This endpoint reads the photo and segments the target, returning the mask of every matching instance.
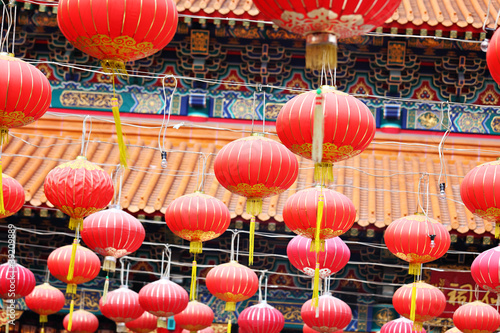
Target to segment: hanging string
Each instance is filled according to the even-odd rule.
[[[264,302],[268,303],[267,302],[267,298],[268,292],[267,293],[268,287],[268,277],[266,274],[264,282]]]
[[[17,7],[14,0],[11,0],[11,1],[13,4],[14,9],[13,22],[13,28],[12,45],[12,54],[15,54],[14,49],[15,51],[15,42],[16,26],[17,8]]]
[[[205,177],[207,170],[206,171],[207,163],[207,157],[204,155],[206,154],[202,154],[200,158],[202,158],[202,164],[203,162],[201,176],[201,181],[199,185],[198,189],[200,192],[204,192],[204,188],[205,182],[206,177]]]
[[[164,249],[164,251],[162,251],[161,263],[159,264],[161,265],[160,268],[160,277],[163,278],[164,276],[164,264],[165,252],[165,250],[166,252],[168,247]]]
[[[120,284],[121,286],[125,286],[124,280],[125,264],[123,256],[122,258],[120,258],[121,267],[120,274]]]
[[[263,285],[263,281],[265,274],[266,273],[262,272],[259,278],[258,295],[258,302],[261,303],[262,301],[262,290],[261,290]]]
[[[266,113],[266,93],[264,89],[263,92],[263,106],[262,123],[262,132],[264,135],[265,131]]]
[[[238,231],[234,230],[232,235],[231,242],[230,260],[231,261],[235,261],[235,241],[238,236],[238,248],[239,246],[239,235]],[[238,259],[236,256],[236,261],[238,261]]]
[[[252,113],[252,117],[251,134],[255,133],[254,132],[254,128],[255,116],[257,112],[256,105],[256,92],[254,89],[253,96]]]
[[[164,104],[162,113],[163,117],[162,121],[158,135],[158,145],[162,159],[166,158],[166,134],[170,120],[174,95],[176,91],[178,83],[177,79],[173,74],[169,74],[164,76],[161,80],[162,84],[162,89]],[[172,78],[174,81],[174,87],[169,97],[167,97],[165,80],[168,78]],[[166,165],[162,165],[162,167],[166,167]],[[167,107],[167,101],[168,103],[168,110]]]
[[[80,156],[86,156],[86,151],[85,147],[86,139],[86,123],[90,116],[88,115],[86,115],[83,121],[82,126],[82,134],[81,145]]]
[[[166,256],[167,260],[167,262],[165,272],[165,277],[166,279],[170,279],[171,261],[172,250],[171,249],[168,245],[165,245],[165,249],[164,252]]]

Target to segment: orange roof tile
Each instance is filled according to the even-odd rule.
[[[364,153],[359,156],[337,164],[334,169],[335,182],[332,187],[348,196],[357,208],[357,224],[361,227],[383,228],[399,217],[417,212],[418,184],[422,173],[429,174],[430,184],[429,215],[439,220],[451,230],[465,233],[473,230],[477,234],[493,232],[493,224],[473,216],[461,203],[459,191],[461,181],[466,172],[482,162],[494,159],[500,147],[500,143],[490,139],[475,140],[452,137],[448,139],[446,147],[454,147],[453,152],[445,151],[446,159],[447,182],[446,195],[450,200],[438,200],[438,178],[441,168],[436,146],[442,137],[436,136],[396,135],[377,133],[375,140]],[[200,153],[206,156],[204,192],[219,198],[227,204],[233,217],[251,218],[245,211],[245,198],[232,194],[219,185],[213,173],[213,155],[225,144],[247,134],[216,129],[197,128],[187,124],[178,129],[168,128],[165,148],[169,150],[167,169],[160,168],[161,157],[158,148],[158,122],[150,123],[142,122],[142,127],[123,126],[129,144],[129,169],[124,172],[121,205],[132,213],[153,214],[163,214],[168,204],[174,199],[197,189],[201,180],[199,173],[203,165]],[[4,173],[16,178],[24,187],[26,195],[26,204],[37,207],[51,206],[43,193],[43,181],[48,172],[58,164],[76,158],[81,149],[81,118],[63,118],[45,115],[41,120],[27,127],[13,130],[10,142],[4,147],[2,161]],[[99,164],[109,173],[114,171],[119,161],[118,149],[113,137],[114,129],[110,122],[93,119],[91,141],[88,146],[86,155],[89,160]],[[311,186],[313,181],[313,166],[310,161],[299,158],[301,170],[297,182],[287,191],[281,195],[265,199],[263,211],[259,216],[260,221],[273,220],[283,222],[282,209],[288,197],[297,191]],[[216,123],[203,123],[203,126],[223,127]],[[231,125],[239,130],[246,129],[241,125]],[[267,130],[274,131],[274,126],[268,126]]]

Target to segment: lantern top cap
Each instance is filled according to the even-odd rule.
[[[252,134],[251,132],[251,136],[263,137],[264,135],[264,133],[257,132],[253,132]]]
[[[78,160],[86,160],[88,159],[84,156],[79,156],[75,159]]]
[[[338,95],[349,96],[351,96],[350,95],[344,92],[337,90],[335,86],[324,85],[317,89],[321,92],[322,93],[333,93]],[[318,93],[318,91],[316,90],[313,92]]]
[[[16,58],[15,57],[13,53],[1,52],[0,53],[0,60],[11,61],[15,61],[24,62],[20,59]]]

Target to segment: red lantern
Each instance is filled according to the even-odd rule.
[[[330,294],[325,294],[319,297],[318,308],[314,307],[311,300],[306,301],[301,309],[301,315],[304,323],[313,329],[319,332],[335,332],[344,329],[350,322],[352,318],[352,311],[346,303]]]
[[[125,323],[129,322],[138,318],[144,313],[144,309],[139,305],[139,294],[131,290],[126,286],[122,285],[117,289],[108,293],[105,300],[102,297],[99,302],[99,309],[104,316],[116,322],[117,324],[117,332],[126,332]]]
[[[99,326],[99,322],[97,317],[93,314],[85,310],[78,310],[73,312],[72,317],[72,325],[71,329],[68,329],[69,323],[70,314],[66,315],[63,320],[63,325],[65,329],[69,332],[76,333],[92,333],[96,331]]]
[[[457,309],[453,315],[453,321],[456,327],[463,333],[475,333],[479,332],[483,333],[487,333],[496,331],[500,325],[500,315],[495,308],[479,301],[475,301],[461,306]]]
[[[35,287],[36,283],[34,275],[30,270],[15,262],[8,262],[0,265],[0,299],[9,300],[19,299],[28,295],[32,292]]]
[[[439,289],[422,281],[419,281],[414,283],[408,284],[401,287],[397,290],[393,296],[393,304],[396,311],[402,316],[415,321],[414,322],[414,329],[420,331],[423,327],[423,322],[429,321],[440,315],[444,310],[446,306],[446,297]],[[416,294],[415,303],[413,304],[412,295],[414,291]],[[412,305],[415,309],[414,312],[415,314],[413,319],[411,315],[412,311]]]
[[[214,314],[211,308],[204,304],[194,300],[189,302],[185,310],[178,314],[174,315],[174,320],[178,326],[191,332],[199,331],[211,326],[214,319]]]
[[[148,284],[143,287],[142,288],[139,293],[139,302],[142,308],[152,314],[163,319],[160,323],[162,327],[166,318],[181,312],[187,307],[189,301],[188,294],[185,289],[175,283],[164,277],[159,280]]]
[[[134,332],[139,333],[147,333],[152,331],[156,329],[157,327],[157,323],[158,317],[155,316],[146,311],[140,316],[140,317],[125,324],[128,329]]]
[[[4,174],[1,174],[2,180],[1,184],[2,184],[4,211],[4,213],[0,213],[0,219],[5,218],[14,214],[18,212],[22,207],[25,201],[25,195],[24,190],[20,183],[15,179]]]
[[[76,160],[70,161],[62,164],[50,171],[46,177],[44,184],[44,192],[48,200],[56,207],[64,213],[70,216],[70,221],[69,228],[74,229],[77,227],[83,228],[83,218],[105,208],[114,196],[114,189],[111,177],[100,167],[90,162],[84,156],[79,156]]]
[[[424,328],[416,329],[414,330],[412,321],[407,319],[403,317],[390,321],[383,325],[380,331],[380,333],[414,333],[412,332],[421,333],[426,333],[426,332]]]
[[[68,284],[67,289],[67,293],[76,293],[76,285],[85,283],[94,279],[99,274],[100,268],[100,261],[97,255],[90,250],[82,246],[78,245],[76,251],[75,256],[73,277],[68,280],[68,273],[70,268],[70,264],[72,252],[72,245],[67,245],[55,250],[49,255],[47,263],[48,268],[52,275],[59,280]]]
[[[474,168],[466,174],[460,188],[460,192],[461,198],[465,206],[474,214],[490,222],[496,223],[495,237],[499,239],[500,231],[500,191],[496,190],[500,187],[500,161],[493,161],[478,166]]]
[[[471,268],[471,275],[478,286],[486,290],[496,293],[500,293],[500,246],[485,251],[476,257],[473,262]]]
[[[40,315],[40,322],[42,323],[47,322],[47,316],[59,312],[63,307],[65,303],[65,297],[63,293],[58,289],[54,287],[47,283],[43,283],[42,285],[36,286],[32,292],[27,296],[25,297],[25,301],[28,308],[36,313]]]
[[[132,2],[124,0],[111,3],[103,0],[88,0],[84,1],[70,0],[64,0],[59,3],[57,15],[59,28],[71,44],[82,51],[102,61],[105,68],[110,67],[124,70],[124,63],[147,57],[163,49],[172,39],[176,31],[178,20],[178,15],[174,0],[147,0],[136,2]]]
[[[89,216],[84,220],[81,235],[84,242],[92,249],[105,257],[102,270],[114,272],[116,264],[116,259],[134,252],[140,248],[145,237],[145,230],[140,221],[131,215],[123,211],[116,206],[110,207],[110,209],[95,213]]]
[[[499,29],[497,29],[493,35],[489,43],[486,56],[487,64],[491,75],[494,80],[500,85],[500,54],[498,50],[498,45],[500,37]]]
[[[448,250],[451,243],[451,239],[448,231],[441,223],[422,214],[423,215],[414,215],[403,217],[391,223],[386,230],[384,237],[385,243],[390,251],[399,258],[410,263],[409,268],[409,274],[420,275],[421,264],[433,261],[444,255]]]
[[[280,333],[284,326],[284,317],[282,313],[270,305],[265,302],[262,302],[258,304],[244,309],[240,314],[238,318],[238,327],[242,328],[249,333]]]
[[[170,230],[178,236],[190,242],[190,253],[202,253],[202,242],[214,239],[218,237],[226,231],[231,221],[230,212],[226,205],[221,201],[211,196],[196,191],[195,193],[182,196],[176,199],[167,207],[165,215],[165,220]]]
[[[200,330],[196,331],[196,333],[215,333],[215,332],[211,327],[207,327],[207,328]],[[182,330],[182,333],[190,333],[190,331],[188,330]]]

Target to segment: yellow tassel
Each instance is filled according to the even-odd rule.
[[[254,244],[255,228],[255,216],[252,216],[251,219],[250,226],[249,245],[249,265],[253,265]]]
[[[117,134],[117,139],[119,148],[120,156],[120,164],[125,168],[127,168],[127,152],[122,131],[122,129],[119,111],[118,104],[118,99],[113,97],[111,100],[113,116],[114,116],[115,126]]]
[[[44,323],[48,321],[48,319],[47,315],[40,315],[39,321],[40,323]]]
[[[315,235],[315,252],[319,253],[321,250],[321,245],[320,234],[322,221],[324,206],[324,196],[322,192],[321,192],[318,199],[317,218],[316,228]]]
[[[334,179],[333,174],[333,164],[331,163],[324,162],[320,163],[315,163],[314,168],[315,166],[314,173],[314,178],[318,183],[323,184],[329,183],[333,182]]]
[[[103,71],[106,73],[112,73],[110,74],[118,73],[122,78],[128,76],[128,74],[124,64],[123,61],[107,59],[103,59],[105,60],[101,60],[101,66],[103,67]]]
[[[109,278],[107,275],[106,278],[103,290],[102,299],[103,304],[107,303],[106,302],[107,295],[109,288]]]
[[[76,230],[78,227],[80,231],[83,230],[83,219],[81,218],[70,218],[69,225],[70,226],[68,226],[70,230]]]
[[[191,241],[190,244],[190,253],[192,253],[197,254],[202,253],[202,242],[200,241]]]
[[[413,324],[412,331],[422,331],[423,329],[423,323],[421,322],[414,322]]]
[[[9,327],[10,325],[8,321],[6,324],[5,333],[9,333]]]
[[[230,312],[234,312],[236,308],[236,303],[234,302],[226,302],[225,309],[225,311]]]
[[[40,330],[40,333],[45,333],[45,330],[43,325]]]
[[[495,238],[498,239],[500,238],[500,223],[497,222],[496,224],[495,231]]]
[[[248,198],[246,202],[246,209],[247,213],[254,216],[258,216],[262,211],[262,205],[263,203],[262,198]]]
[[[192,274],[191,278],[190,295],[190,301],[195,300],[196,296],[196,288],[197,270],[197,263],[195,259],[192,263]]]
[[[71,300],[69,315],[68,324],[68,331],[71,331],[72,329],[72,319],[74,307],[74,299]]]
[[[231,319],[228,319],[227,329],[227,333],[231,333],[231,328],[232,322],[231,324]]]
[[[69,294],[76,294],[77,286],[76,284],[68,284],[67,286],[66,293]]]
[[[72,247],[72,251],[71,256],[68,273],[67,276],[67,280],[70,281],[73,279],[76,256],[76,253],[78,244],[78,240],[79,239],[75,238]]]
[[[323,105],[324,97],[321,88],[316,89],[317,94],[315,99],[314,114],[313,128],[312,149],[312,160],[317,163],[322,162],[323,156],[323,150],[324,128],[324,122]],[[322,181],[320,179],[316,179],[316,181]]]
[[[3,188],[3,177],[1,160],[0,158],[0,195],[0,214],[4,215],[5,213],[4,201]]]
[[[412,275],[421,275],[421,264],[419,263],[410,263],[409,266],[409,274]]]
[[[0,145],[3,145],[8,143],[9,142],[9,138],[8,133],[9,135],[9,130],[6,128],[0,128]]]
[[[166,330],[167,326],[167,322],[165,317],[159,317],[157,321],[157,327],[160,328],[165,328]]]
[[[319,275],[320,265],[318,261],[316,264],[314,278],[313,295],[313,299],[312,303],[314,308],[317,308],[319,304]]]
[[[316,70],[320,70],[323,68],[323,64],[327,68],[331,68],[332,70],[337,67],[337,45],[329,44],[314,44],[312,45],[306,45],[306,68]]]
[[[106,271],[111,272],[115,272],[116,268],[116,260],[112,260],[107,258],[114,258],[112,257],[105,257],[103,264],[103,270]]]
[[[416,293],[417,295],[416,281],[414,281],[413,284],[412,289],[411,302],[410,315],[410,319],[411,321],[415,321],[416,309]]]

